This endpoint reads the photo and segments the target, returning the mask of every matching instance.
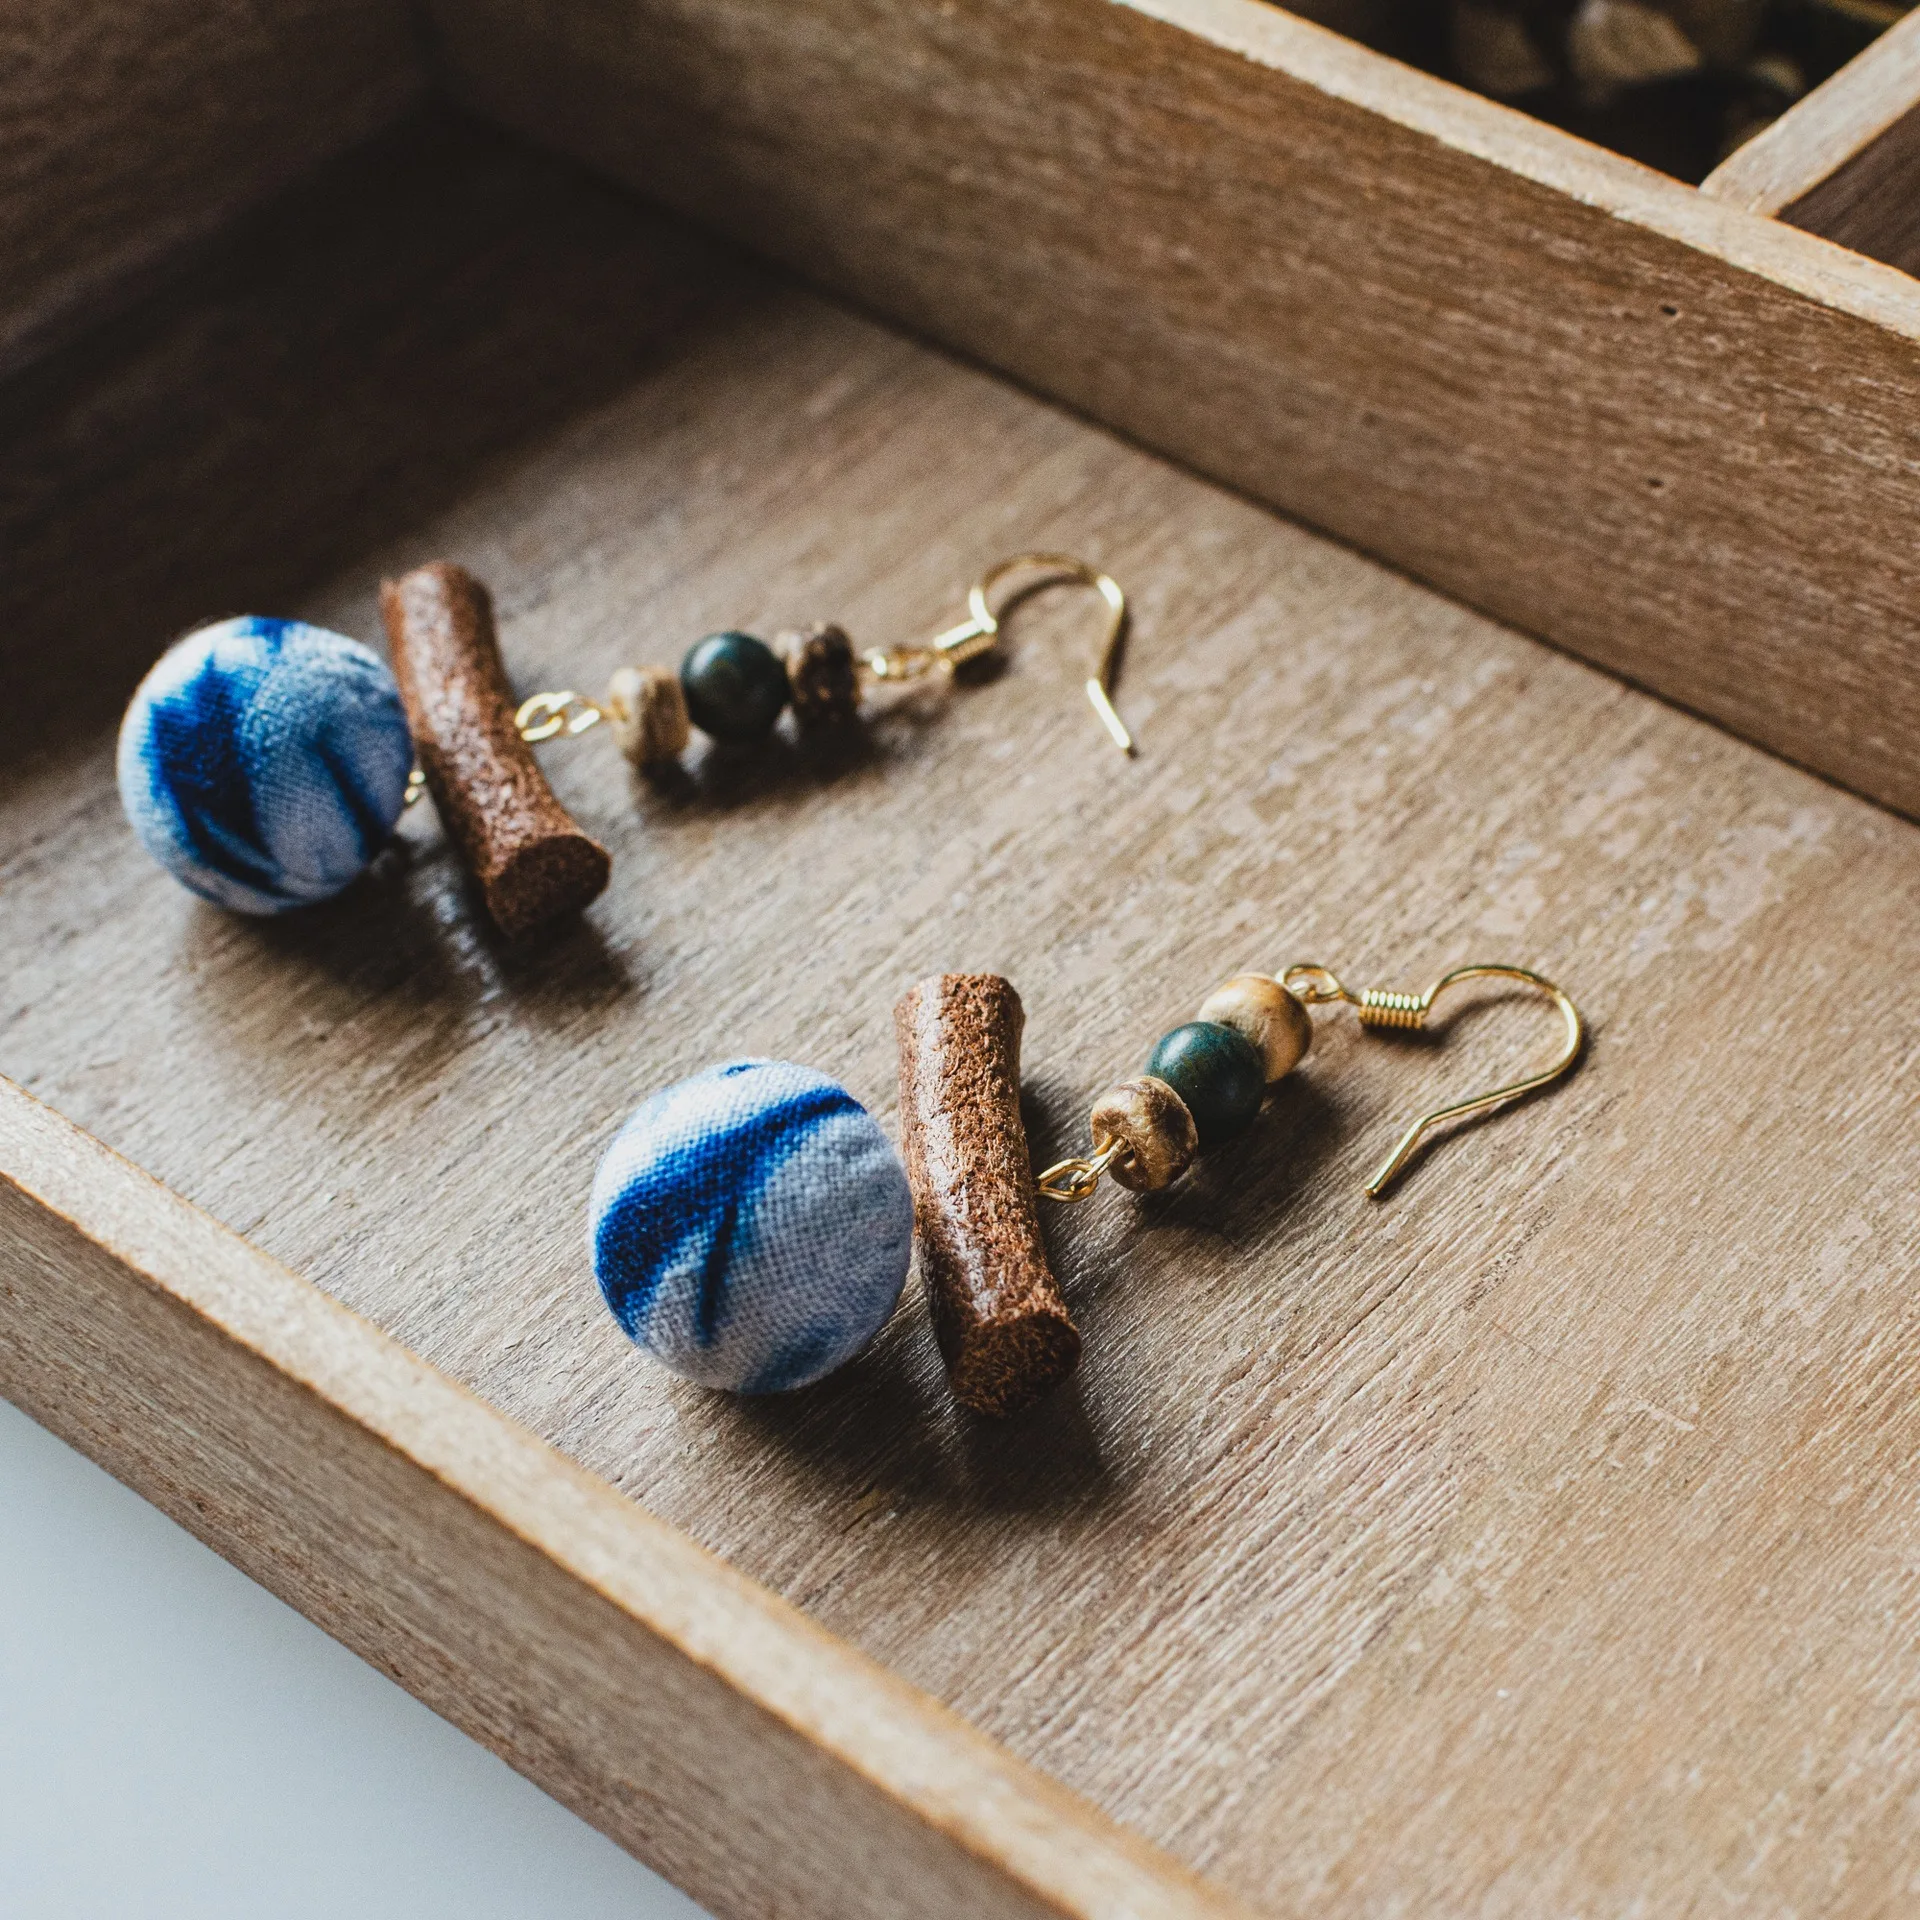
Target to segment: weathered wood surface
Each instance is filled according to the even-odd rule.
[[[136,314],[47,358],[0,389],[0,675],[15,710],[34,714],[34,738],[92,727],[118,710],[153,654],[155,639],[246,606],[266,605],[362,553],[388,529],[457,498],[489,455],[624,387],[676,329],[725,315],[732,249],[636,211],[571,163],[544,159],[452,117],[429,116],[395,131],[277,204],[271,220],[244,228]]]
[[[95,1457],[259,1580],[723,1914],[1030,1916],[1082,1915],[1231,1920],[1234,1910],[979,1737],[425,1366],[416,1357],[0,1080],[0,1390]]]
[[[1843,114],[1853,120],[1855,150],[1821,173],[1782,206],[1781,219],[1913,274],[1920,273],[1920,14],[1911,14],[1891,29],[1833,81],[1843,94],[1833,110],[1836,123]]]
[[[954,6],[947,0],[434,0],[439,47],[462,96],[491,113],[1155,447],[1893,806],[1920,813],[1920,603],[1908,532],[1920,516],[1920,286],[1393,62],[1255,0],[1027,0]]]
[[[1728,203],[1769,214],[1911,273],[1920,267],[1920,12],[1914,12],[1880,35],[1867,49],[1733,154],[1703,184],[1703,191]]]
[[[132,285],[323,160],[356,144],[399,115],[425,88],[425,69],[414,21],[404,0],[12,0],[0,13],[0,371],[9,371],[125,294]]]
[[[593,735],[547,756],[562,799],[616,853],[615,883],[573,934],[519,953],[490,936],[424,808],[370,885],[298,923],[247,925],[197,905],[147,864],[120,824],[110,782],[110,728],[0,771],[0,1067],[619,1488],[1103,1808],[1272,1913],[1897,1912],[1920,1868],[1913,1693],[1920,1543],[1914,1010],[1905,967],[1920,938],[1920,832],[1008,388],[803,294],[689,257],[638,216],[609,250],[609,283],[644,285],[647,249],[673,257],[708,325],[656,341],[615,392],[445,485],[459,421],[380,493],[391,532],[279,607],[374,637],[381,574],[451,553],[494,587],[508,663],[523,685],[599,684],[621,660],[671,660],[701,631],[839,618],[861,644],[925,636],[985,562],[1030,544],[1075,550],[1116,572],[1138,610],[1121,696],[1143,754],[1124,764],[1083,711],[1087,610],[1066,597],[1021,611],[1006,673],[923,722],[898,715],[849,756],[786,751],[657,791]],[[916,1289],[868,1358],[797,1400],[742,1406],[672,1383],[632,1352],[593,1296],[581,1218],[596,1154],[639,1096],[719,1056],[785,1054],[834,1072],[893,1124],[892,999],[936,968],[998,969],[1020,986],[1035,1153],[1077,1148],[1088,1103],[1234,970],[1317,958],[1361,985],[1415,986],[1472,957],[1535,963],[1570,985],[1597,1030],[1589,1062],[1566,1089],[1435,1150],[1381,1207],[1358,1189],[1403,1120],[1552,1044],[1537,1006],[1460,1019],[1444,1048],[1327,1027],[1259,1127],[1160,1201],[1115,1194],[1046,1224],[1087,1353],[1073,1387],[1030,1420],[991,1430],[954,1413]],[[510,237],[494,236],[463,289],[516,343],[498,378],[602,347],[579,307],[516,301]],[[177,432],[117,444],[143,499],[228,431],[217,409],[183,406]],[[181,514],[176,558],[217,605],[230,550],[217,516]],[[111,582],[71,632],[120,671],[134,636]],[[601,326],[644,329],[651,308],[605,301]]]

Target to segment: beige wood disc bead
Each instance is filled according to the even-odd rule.
[[[651,665],[642,667],[622,666],[612,675],[604,705],[621,752],[638,768],[659,767],[675,760],[686,750],[691,736],[690,719],[679,677],[667,668]]]
[[[1227,1026],[1243,1034],[1263,1053],[1269,1085],[1280,1080],[1308,1053],[1313,1037],[1312,1019],[1304,1003],[1272,977],[1250,974],[1235,976],[1214,990],[1201,1005],[1198,1020]]]
[[[1118,1140],[1126,1150],[1112,1162],[1109,1171],[1117,1183],[1136,1191],[1157,1191],[1170,1185],[1186,1171],[1198,1147],[1197,1131],[1192,1115],[1178,1093],[1167,1083],[1151,1076],[1120,1083],[1101,1096],[1090,1113],[1090,1133],[1096,1154]]]

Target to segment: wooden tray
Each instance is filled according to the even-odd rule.
[[[1,771],[0,1189],[0,1388],[722,1914],[1028,1914],[1895,1909],[1912,1876],[1915,1400],[1912,1028],[1898,966],[1920,932],[1920,829],[705,239],[467,127],[424,121],[333,172],[138,311],[37,362],[8,390],[5,674],[34,744]],[[668,197],[766,208],[763,242],[819,241],[817,270],[1268,497],[1310,495],[1317,518],[1534,611],[1596,607],[1590,631],[1532,624],[1623,665],[1637,606],[1652,680],[1896,802],[1914,672],[1892,516],[1907,501],[1915,293],[1904,276],[1586,151],[1275,15],[1213,6],[1181,25],[1068,0],[1047,9],[875,10],[839,39],[826,6],[623,14],[662,56],[629,74],[558,19],[461,9],[439,27],[468,88],[567,103],[549,132],[608,140],[621,85],[653,89],[632,168]],[[1550,967],[1595,1019],[1591,1060],[1564,1092],[1444,1147],[1382,1208],[1357,1189],[1401,1117],[1543,1044],[1524,1006],[1463,1018],[1446,1049],[1391,1047],[1336,1027],[1253,1135],[1162,1205],[1111,1202],[1049,1224],[1089,1347],[1074,1390],[1005,1429],[953,1415],[917,1299],[846,1375],[777,1405],[721,1402],[649,1370],[592,1298],[580,1241],[596,1150],[639,1095],[716,1056],[766,1051],[835,1072],[892,1121],[891,998],[934,967],[995,966],[1024,992],[1036,1151],[1065,1146],[1089,1097],[1226,971],[1311,957],[1392,986],[1476,956]],[[120,824],[110,774],[116,708],[158,635],[199,614],[267,604],[371,636],[380,573],[448,553],[490,580],[525,684],[588,683],[713,627],[831,615],[876,642],[931,632],[982,564],[1030,543],[1086,552],[1128,583],[1139,613],[1122,699],[1144,753],[1122,765],[1077,700],[1086,632],[1070,602],[1030,608],[1008,673],[838,768],[791,757],[659,796],[591,740],[550,761],[565,799],[615,850],[615,886],[578,929],[526,950],[490,938],[427,817],[352,898],[268,927],[202,910],[150,869]],[[1285,262],[1239,259],[1234,181],[1334,143]],[[971,107],[978,153],[1025,132],[1030,218],[973,220],[958,129]],[[1407,121],[1352,101],[1354,76],[1455,121],[1418,135],[1433,194],[1353,168],[1364,126],[1406,162]],[[1006,40],[1001,73],[903,56],[896,25]],[[1449,184],[1502,170],[1520,184],[1413,255]],[[1426,282],[1436,346],[1391,328],[1373,259]],[[1697,335],[1636,310],[1655,259],[1707,304]],[[1620,477],[1659,434],[1681,451],[1672,510]],[[819,107],[803,55],[861,65],[880,88]],[[1345,244],[1353,297],[1307,335],[1300,303]],[[1133,92],[1070,86],[1075,58],[1135,60]],[[1536,361],[1541,334],[1577,283],[1586,302],[1559,358]],[[1191,114],[1182,195],[1145,160]],[[1499,314],[1441,321],[1504,258]],[[1809,351],[1793,410],[1740,413]],[[702,91],[694,55],[747,44],[757,57]],[[1380,437],[1332,458],[1371,382]],[[1303,107],[1304,58],[1352,82]],[[1547,165],[1611,184],[1588,199],[1534,177]],[[885,128],[917,189],[891,190]]]

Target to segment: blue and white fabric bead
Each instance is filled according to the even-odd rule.
[[[189,889],[220,906],[251,914],[272,914],[329,898],[350,884],[387,842],[404,804],[414,749],[393,675],[379,657],[349,638],[302,622],[243,615],[196,630],[172,647],[145,677],[129,705],[119,736],[117,779],[126,816],[149,853]]]
[[[805,1387],[853,1357],[886,1322],[906,1282],[914,1215],[905,1169],[878,1124],[843,1088],[810,1068],[748,1059],[714,1068],[651,1097],[629,1119],[601,1161],[591,1198],[590,1241],[594,1271],[609,1307],[628,1334],[666,1368],[703,1385],[747,1394]]]

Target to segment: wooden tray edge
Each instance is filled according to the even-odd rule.
[[[1920,16],[1908,15],[1886,30],[1860,54],[1733,153],[1702,184],[1702,193],[1759,214],[1780,216],[1880,140],[1912,112],[1920,95]]]
[[[1184,1920],[1243,1909],[591,1475],[15,1086],[0,1078],[0,1391],[635,1854],[721,1914],[1133,1916]]]
[[[1262,0],[1113,0],[1121,4],[1403,128],[1673,241],[1902,336],[1920,342],[1920,290],[1909,276],[1835,245],[1816,233],[1770,218],[1777,208],[1750,205],[1734,194],[1688,184],[1436,75],[1430,75]]]

